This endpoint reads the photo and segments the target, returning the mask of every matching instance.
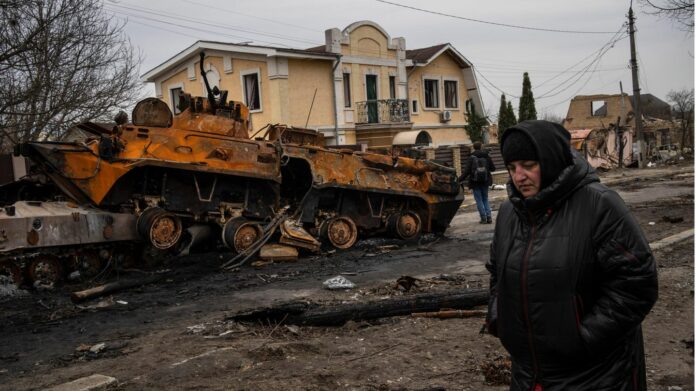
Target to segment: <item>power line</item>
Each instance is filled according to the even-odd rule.
[[[323,31],[306,27],[279,21],[272,19],[257,16],[243,13],[237,11],[233,11],[228,9],[215,6],[191,0],[177,0],[183,3],[189,3],[202,6],[221,11],[227,13],[234,14],[256,19],[263,20],[269,22],[287,26],[305,30],[315,32],[323,33]]]
[[[442,16],[463,20],[479,23],[511,28],[548,32],[559,33],[586,34],[614,34],[614,32],[602,31],[591,31],[569,30],[556,29],[535,27],[516,25],[488,21],[470,18],[443,13],[405,5],[384,0],[376,0],[376,1],[396,6],[432,14]]]
[[[596,56],[589,63],[579,70],[575,71],[571,76],[548,91],[536,98],[537,100],[558,95],[567,90],[580,81],[586,75],[596,73],[600,64],[600,60],[609,49],[613,48],[614,44],[620,40],[626,37],[620,33],[624,27],[623,25],[620,29],[615,32],[611,39],[607,42],[598,50],[585,57],[581,60],[562,71],[552,78],[545,81],[542,85],[547,83],[577,66],[593,56]],[[477,69],[474,70],[495,89],[513,98],[519,98],[521,97],[507,93],[495,85],[489,80]],[[588,77],[576,93],[582,90],[592,78]],[[547,106],[548,109],[569,100],[568,99],[553,105]],[[564,89],[560,87],[571,81]],[[560,90],[550,95],[550,93],[559,88]],[[485,88],[495,96],[488,88]]]
[[[621,39],[626,38],[623,35],[623,38],[619,35],[625,26],[625,22],[618,31],[616,31],[610,40],[597,50],[591,53],[590,54],[563,71],[566,71],[572,68],[581,64],[586,60],[597,54],[601,53],[608,45],[612,46]],[[536,86],[536,89],[540,87],[559,76],[560,76],[560,72],[559,74],[543,82]],[[581,70],[586,68],[584,66]],[[619,36],[617,39],[617,34]]]
[[[491,74],[489,73],[510,74],[518,75],[525,69],[513,70],[498,70],[495,68],[483,67],[479,66],[478,69],[486,70],[486,73]],[[549,73],[556,74],[575,73],[579,70],[562,71],[540,70],[529,69],[526,71],[537,73]],[[617,71],[626,69],[626,67],[619,68],[610,68],[598,69],[592,72],[596,73]]]
[[[155,26],[150,24],[129,19],[123,16],[119,16],[112,11],[107,11],[110,15],[116,18],[122,19],[126,23],[133,23],[160,30],[166,31],[171,33],[180,35],[195,39],[199,39],[197,36],[169,29],[159,26]]]
[[[244,41],[254,40],[247,37],[218,32],[210,30],[179,24],[155,18],[145,16],[107,8],[108,11],[121,15],[129,16],[165,24],[181,28],[192,30],[209,34],[220,35],[226,36]],[[270,42],[262,41],[257,41],[264,43],[278,45],[282,45],[282,44]]]
[[[489,80],[480,72],[475,68],[474,67],[474,71],[480,76],[487,82],[495,89],[506,95],[506,96],[510,96],[514,98],[520,98],[520,96],[518,96],[511,94],[508,93],[499,88]]]
[[[162,17],[177,20],[183,22],[195,22],[196,24],[208,26],[216,28],[221,28],[238,31],[249,34],[258,35],[284,40],[299,42],[316,46],[322,46],[325,44],[292,36],[266,33],[244,29],[234,26],[212,23],[209,21],[193,18],[169,12],[161,11],[150,8],[136,6],[132,7],[120,5],[106,4],[109,7],[117,7],[126,9],[132,12],[154,15],[149,17],[143,15],[130,13],[126,11],[107,8],[111,11],[126,15],[179,27],[216,35],[222,35],[246,41],[258,42],[271,45],[282,46],[289,48],[294,48],[289,45],[280,43],[273,41],[267,41],[251,38],[253,37],[235,35],[224,33],[219,33],[214,31],[186,25],[176,22],[161,19],[156,17]],[[380,51],[361,49],[353,49],[353,53],[359,53],[367,55],[381,55]]]
[[[268,37],[272,38],[299,42],[307,44],[315,44],[315,41],[311,41],[303,39],[298,39],[284,35],[266,33],[257,31],[240,28],[236,26],[218,24],[208,21],[178,14],[144,7],[136,6],[113,5],[109,4],[109,7],[115,7],[141,13],[163,17],[186,22],[194,22],[198,24],[217,28],[221,28]]]
[[[601,59],[610,49],[614,47],[614,44],[620,40],[625,38],[625,36],[621,36],[609,42],[603,46],[592,61],[586,65],[584,69],[581,73],[579,72],[566,79],[555,87],[549,90],[545,93],[540,95],[535,99],[541,99],[551,97],[558,95],[580,81],[584,75],[586,75],[591,67],[594,65],[594,69],[597,69],[599,65]],[[558,89],[566,83],[572,80],[574,78],[576,79],[566,86],[567,87],[561,89],[554,93],[551,92]],[[586,79],[589,81],[589,77]]]

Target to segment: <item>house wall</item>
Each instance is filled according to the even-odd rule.
[[[342,56],[376,57],[387,59],[396,60],[396,50],[389,48],[389,43],[388,38],[380,31],[374,27],[369,25],[363,25],[356,28],[348,34],[350,42],[350,45],[342,45],[341,52]]]
[[[592,131],[584,141],[579,144],[579,151],[585,158],[592,167],[607,169],[615,168],[619,166],[619,147],[617,134],[615,130],[611,129],[607,130],[603,129],[598,129]],[[623,166],[631,164],[633,158],[631,145],[633,141],[632,133],[626,131],[623,135],[623,143],[625,143],[623,154]]]
[[[387,127],[379,129],[364,129],[356,130],[356,122],[358,118],[357,102],[367,101],[366,79],[368,74],[377,76],[377,100],[390,99],[389,80],[390,76],[394,76],[396,82],[395,89],[397,99],[405,99],[405,89],[400,87],[399,72],[398,49],[391,38],[370,24],[364,24],[355,28],[342,38],[340,52],[342,56],[338,71],[337,96],[339,114],[339,137],[344,144],[366,143],[370,146],[390,146],[393,135],[400,131],[409,130],[411,126],[405,127]],[[350,107],[345,107],[343,83],[343,73],[350,73],[350,88],[351,98]],[[405,67],[400,73],[405,73]],[[333,133],[329,131],[324,134]]]
[[[440,112],[447,110],[452,113],[452,117],[451,124],[466,124],[465,107],[465,103],[468,98],[467,90],[464,81],[462,70],[459,66],[449,55],[445,53],[436,58],[429,64],[423,67],[418,67],[409,74],[408,82],[409,100],[418,99],[419,113],[413,116],[412,121],[416,124],[440,124]],[[433,109],[425,107],[424,79],[435,79],[439,80],[439,107]],[[458,108],[454,109],[450,108],[445,109],[444,104],[444,80],[456,80],[458,83],[459,97]]]
[[[288,64],[288,76],[287,83],[288,89],[286,101],[280,104],[289,112],[287,123],[294,126],[304,127],[309,116],[308,128],[334,127],[334,113],[331,72],[332,68],[331,62],[299,59],[289,59]],[[316,97],[312,106],[312,99],[316,89]],[[310,105],[312,108],[310,114]]]
[[[409,101],[418,100],[418,113],[411,112],[411,120],[414,124],[414,129],[421,129],[428,130],[432,137],[434,146],[461,144],[467,144],[472,143],[464,128],[467,123],[465,103],[469,97],[465,83],[462,70],[456,62],[447,54],[443,53],[429,64],[423,67],[417,67],[409,74],[408,85]],[[439,107],[431,109],[425,108],[424,79],[439,79]],[[458,105],[457,109],[445,108],[444,103],[444,80],[456,80],[458,84]],[[452,112],[452,120],[443,124],[440,120],[440,113],[445,110]]]
[[[228,90],[228,100],[243,101],[242,73],[256,70],[260,71],[259,80],[261,95],[261,110],[251,113],[252,132],[271,122],[283,122],[278,120],[282,115],[280,110],[283,105],[279,105],[276,98],[282,91],[281,87],[276,86],[273,97],[271,93],[271,86],[277,84],[268,78],[268,64],[259,55],[259,60],[236,58],[232,56],[232,71],[228,73],[224,72],[223,60],[222,56],[207,56],[204,62],[204,69],[208,70],[209,64],[218,72],[220,79],[220,90]],[[170,89],[181,86],[185,92],[195,96],[206,96],[205,88],[200,74],[199,61],[194,61],[193,66],[195,73],[195,79],[190,79],[187,65],[170,76],[163,78],[161,83],[162,99],[172,108]]]
[[[563,124],[567,129],[572,130],[572,129],[607,128],[610,123],[616,123],[618,116],[622,114],[621,103],[621,97],[617,95],[593,95],[591,96],[579,96],[574,98],[569,105],[568,113]],[[592,101],[607,101],[607,115],[601,116],[592,116]],[[625,113],[632,113],[632,105],[631,100],[628,95],[624,96]],[[633,126],[633,121],[630,121],[629,126]]]

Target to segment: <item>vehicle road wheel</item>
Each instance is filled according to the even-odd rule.
[[[79,272],[81,277],[86,280],[90,279],[98,275],[102,271],[103,263],[101,258],[99,254],[95,251],[87,251],[77,255],[76,262],[76,267]]]
[[[240,217],[227,221],[224,226],[222,232],[222,236],[223,244],[238,253],[242,252],[253,246],[263,236],[263,230],[260,224],[248,220]]]
[[[404,212],[398,212],[393,214],[388,218],[387,225],[389,232],[394,236],[403,240],[411,240],[417,237],[421,232],[422,228],[421,219],[417,213],[410,211],[406,211]]]
[[[6,278],[18,287],[22,284],[23,280],[22,275],[21,268],[12,261],[7,260],[5,261],[0,261],[0,276],[4,276]]]
[[[339,216],[326,220],[322,225],[321,229],[322,237],[326,239],[333,247],[340,249],[347,249],[353,246],[357,240],[358,236],[358,231],[356,225],[351,218],[344,216]]]
[[[155,207],[145,210],[139,217],[137,223],[138,233],[145,239],[149,240],[154,247],[160,250],[168,250],[175,246],[178,241],[181,237],[183,230],[181,220],[175,215],[160,208]]]
[[[63,269],[59,259],[56,257],[48,255],[42,255],[35,258],[31,261],[27,270],[28,276],[32,284],[36,287],[52,288],[62,281],[63,275]]]

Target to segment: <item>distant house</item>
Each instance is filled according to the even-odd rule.
[[[577,96],[571,100],[568,112],[563,124],[567,129],[604,128],[615,125],[616,121],[621,117],[623,123],[631,129],[635,129],[635,118],[633,106],[633,96],[626,94],[616,94],[612,95],[599,95]],[[641,94],[641,108],[643,116],[643,125],[647,144],[662,145],[678,141],[673,133],[674,127],[670,105],[651,94]]]
[[[179,91],[202,96],[205,90],[199,69],[199,52],[206,52],[203,67],[211,84],[229,92],[228,99],[244,102],[250,109],[252,128],[257,130],[269,123],[280,123],[316,129],[323,133],[328,143],[337,145],[358,144],[371,148],[391,147],[395,139],[402,145],[430,145],[467,144],[471,142],[464,128],[467,123],[465,104],[470,98],[480,115],[484,110],[472,63],[448,43],[407,51],[405,38],[392,38],[382,27],[371,21],[359,21],[341,30],[334,28],[325,31],[325,45],[306,49],[297,49],[204,41],[197,42],[145,74],[144,80],[155,84],[156,94],[175,111]]]
[[[562,125],[574,135],[574,145],[579,148],[583,147],[588,158],[596,166],[611,166],[618,163],[618,151],[619,147],[617,125],[619,121],[626,127],[622,142],[625,146],[624,159],[629,159],[632,152],[632,143],[635,138],[635,127],[636,121],[633,102],[633,97],[627,94],[577,96],[571,100],[567,115]],[[642,121],[644,138],[648,146],[648,156],[659,146],[678,142],[678,126],[672,120],[670,105],[651,94],[641,94]],[[581,142],[581,135],[585,135]],[[591,136],[591,140],[586,139]]]

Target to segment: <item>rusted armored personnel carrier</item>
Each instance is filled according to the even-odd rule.
[[[278,227],[296,243],[301,243],[309,233],[340,249],[350,248],[360,235],[389,234],[404,239],[412,239],[424,232],[444,232],[464,198],[454,170],[428,161],[345,150],[324,148],[322,134],[310,130],[270,124],[263,134],[248,135],[248,109],[241,103],[227,100],[227,92],[208,88],[207,98],[181,94],[179,101],[180,114],[174,116],[164,102],[152,97],[139,102],[133,111],[131,124],[122,119],[110,130],[87,122],[78,127],[93,136],[79,142],[32,142],[19,145],[16,152],[30,159],[71,203],[105,216],[105,221],[128,221],[121,216],[131,216],[130,230],[141,240],[160,250],[174,249],[202,232],[216,233],[224,245],[237,252],[244,252]],[[17,270],[16,253],[26,247],[24,243],[7,243],[0,247],[0,261],[6,269]],[[31,248],[52,247],[45,231],[22,226],[25,235],[14,235],[12,241],[22,241],[27,232],[33,232]],[[60,260],[40,264],[44,274],[58,275],[60,271],[45,272],[45,268],[62,269]],[[76,237],[65,238],[65,244],[80,244],[83,233],[75,232]],[[32,223],[49,217],[33,214]],[[60,254],[53,254],[53,259],[61,259]]]

